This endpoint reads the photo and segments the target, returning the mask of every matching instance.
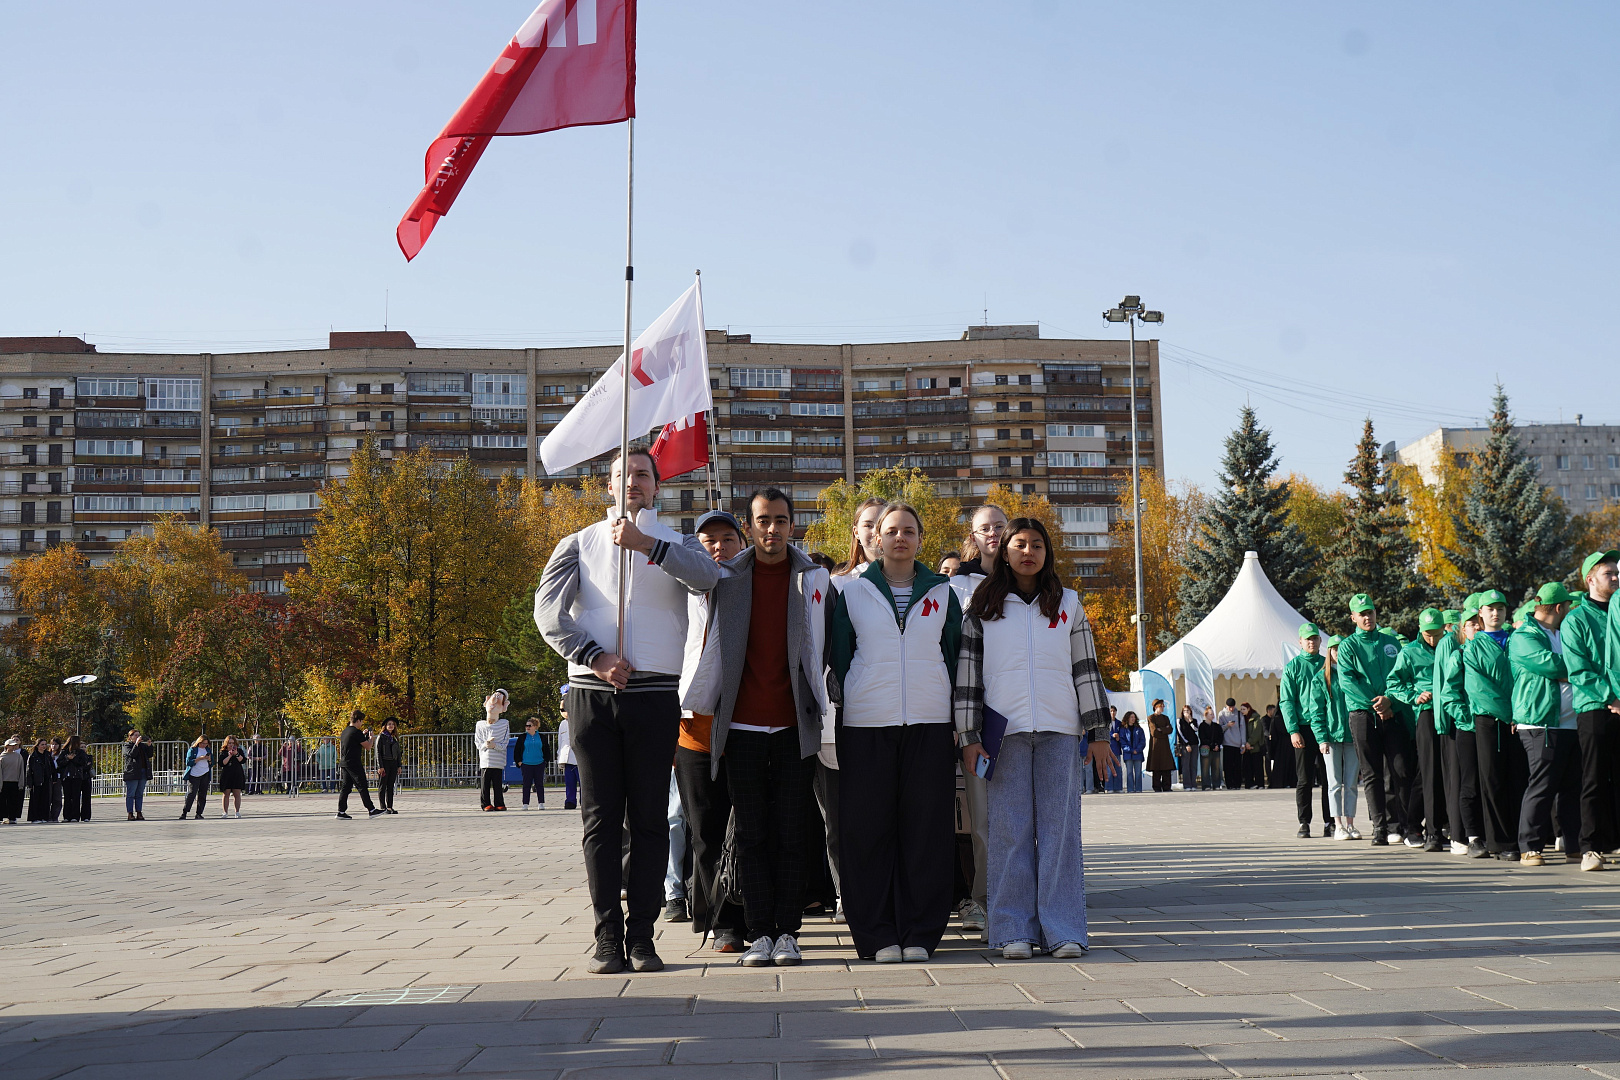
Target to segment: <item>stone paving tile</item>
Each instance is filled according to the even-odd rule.
[[[1620,1038],[1592,1031],[1560,1030],[1556,1031],[1523,1031],[1506,1034],[1478,1034],[1470,1032],[1447,1037],[1419,1037],[1411,1040],[1412,1044],[1438,1056],[1471,1067],[1506,1064],[1555,1063],[1581,1064],[1587,1062],[1620,1059]]]
[[[1210,1057],[1241,1075],[1299,1075],[1313,1073],[1336,1073],[1432,1066],[1443,1063],[1439,1058],[1405,1043],[1391,1039],[1344,1038],[1306,1041],[1272,1041],[1209,1045],[1203,1049]]]

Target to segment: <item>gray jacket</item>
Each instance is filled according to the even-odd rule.
[[[822,715],[826,703],[822,635],[811,620],[824,620],[829,588],[827,574],[800,549],[788,547],[791,577],[788,589],[787,652],[792,669],[790,678],[798,724],[801,757],[813,756],[820,750]],[[751,546],[724,565],[726,572],[710,594],[710,635],[718,635],[719,697],[714,710],[711,745],[711,773],[716,775],[733,716],[747,654],[752,604],[753,565],[757,549]]]

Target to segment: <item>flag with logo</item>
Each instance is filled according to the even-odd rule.
[[[493,136],[534,134],[568,127],[617,123],[634,117],[636,0],[542,0],[426,151],[424,186],[398,225],[395,236],[407,261],[415,258],[440,218],[446,215]]]
[[[657,463],[659,476],[664,480],[683,475],[708,464],[708,427],[705,413],[667,424],[648,451]]]
[[[547,473],[559,472],[621,446],[621,432],[645,433],[673,422],[685,421],[712,408],[700,285],[698,280],[633,342],[629,358],[629,425],[620,428],[626,382],[623,354],[543,440],[538,451]]]

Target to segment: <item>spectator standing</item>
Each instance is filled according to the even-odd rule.
[[[47,740],[39,738],[26,760],[26,779],[28,791],[27,810],[27,819],[30,824],[48,822],[52,820],[50,816],[52,788],[56,781],[56,764]]]
[[[984,710],[992,709],[1007,721],[988,786],[991,838],[989,938],[1005,959],[1028,959],[1038,946],[1059,959],[1077,959],[1088,946],[1084,885],[1080,777],[1094,760],[1108,774],[1116,765],[1103,735],[1108,715],[1088,620],[1076,592],[1064,588],[1055,570],[1050,535],[1037,518],[1018,518],[1008,525],[1005,542],[964,617],[953,706],[964,771],[977,776],[985,755],[981,742]]]
[[[64,793],[64,821],[74,822],[91,820],[91,797],[96,770],[91,756],[84,748],[79,735],[68,736],[65,747],[58,759],[58,769]]]
[[[1330,807],[1337,823],[1336,838],[1340,840],[1360,839],[1361,835],[1355,825],[1358,770],[1356,746],[1349,724],[1345,699],[1337,671],[1340,639],[1334,635],[1323,643],[1326,654],[1322,665],[1313,681],[1308,715],[1315,739],[1326,762]]]
[[[1387,682],[1387,694],[1397,702],[1397,712],[1408,727],[1413,741],[1417,772],[1409,788],[1406,816],[1407,826],[1406,845],[1434,852],[1444,851],[1441,835],[1447,821],[1441,756],[1442,738],[1436,725],[1432,688],[1436,649],[1444,633],[1444,613],[1432,607],[1423,610],[1419,616],[1419,636],[1402,647]],[[1420,821],[1423,825],[1421,836],[1416,827]]]
[[[1266,738],[1268,771],[1267,786],[1271,788],[1289,789],[1295,787],[1296,781],[1292,747],[1278,703],[1268,703],[1262,722]]]
[[[220,750],[219,775],[219,788],[222,800],[222,817],[229,819],[232,815],[231,807],[234,799],[235,817],[241,818],[241,796],[246,785],[247,755],[234,735],[227,735]]]
[[[60,768],[60,759],[63,749],[62,739],[52,738],[47,745],[51,761],[50,820],[55,823],[61,820],[64,807],[64,789]]]
[[[398,814],[394,806],[396,789],[402,763],[402,745],[398,735],[398,719],[391,716],[384,721],[382,730],[377,737],[375,751],[377,762],[378,794],[378,805],[388,814]]]
[[[151,761],[153,750],[151,742],[137,730],[131,728],[122,747],[123,761],[122,777],[125,789],[127,820],[145,820],[143,812],[145,790],[152,777]]]
[[[1153,791],[1158,792],[1168,792],[1172,790],[1172,778],[1175,768],[1175,760],[1171,748],[1173,726],[1169,717],[1163,712],[1164,702],[1156,699],[1153,703],[1153,710],[1148,719],[1148,749],[1145,766],[1152,779]]]
[[[1224,785],[1229,791],[1243,787],[1244,771],[1245,727],[1242,714],[1237,708],[1235,699],[1229,697],[1217,718],[1222,734],[1222,766],[1224,774]]]
[[[1518,830],[1523,792],[1523,780],[1529,768],[1523,745],[1512,732],[1512,705],[1513,675],[1507,649],[1507,601],[1505,595],[1495,589],[1482,592],[1478,598],[1481,632],[1475,634],[1464,649],[1463,662],[1467,694],[1474,717],[1478,777],[1485,828],[1486,851],[1502,861],[1518,861]]]
[[[1294,752],[1296,813],[1299,823],[1298,837],[1311,837],[1313,786],[1320,786],[1324,837],[1334,837],[1337,826],[1331,811],[1326,772],[1326,758],[1316,740],[1314,727],[1310,721],[1313,698],[1313,684],[1324,662],[1320,630],[1314,623],[1306,622],[1298,630],[1301,652],[1286,664],[1279,686],[1279,703],[1284,725]]]
[[[1244,787],[1254,789],[1260,789],[1265,787],[1264,767],[1266,742],[1262,718],[1250,703],[1244,701],[1238,708],[1244,719]]]
[[[1560,631],[1574,598],[1560,583],[1547,583],[1538,591],[1534,611],[1509,638],[1509,655],[1514,677],[1512,712],[1516,732],[1528,756],[1528,781],[1521,807],[1518,836],[1521,865],[1543,866],[1544,853],[1553,843],[1553,821],[1556,814],[1568,862],[1580,859],[1580,809],[1581,761],[1576,715]]]
[[[1176,749],[1179,757],[1181,778],[1184,793],[1197,790],[1200,756],[1200,742],[1197,722],[1190,705],[1183,705],[1176,722]]]
[[[578,776],[578,768],[576,756],[571,742],[569,718],[567,712],[568,687],[565,683],[561,689],[560,720],[558,728],[558,760],[561,765],[564,779],[565,795],[564,810],[577,810]]]
[[[725,565],[727,572],[710,593],[710,637],[718,636],[718,648],[707,655],[719,664],[718,695],[712,707],[694,701],[694,712],[712,714],[711,778],[718,776],[720,758],[725,757],[735,831],[738,877],[749,945],[742,959],[744,966],[793,966],[803,959],[796,939],[801,926],[806,880],[805,826],[813,790],[813,759],[821,747],[822,716],[827,710],[823,663],[829,575],[792,544],[793,507],[790,495],[768,487],[751,496],[748,527],[753,544]]]
[[[1127,793],[1141,793],[1143,789],[1144,762],[1146,751],[1146,734],[1136,713],[1128,710],[1119,724],[1119,743],[1126,777],[1124,789]]]
[[[1212,706],[1205,706],[1203,718],[1198,725],[1202,789],[1206,791],[1214,791],[1222,785],[1224,758],[1223,731]]]
[[[540,717],[530,717],[525,723],[525,731],[517,736],[513,751],[513,760],[519,767],[522,778],[522,805],[525,810],[529,809],[531,789],[535,792],[537,808],[544,808],[546,754],[544,743],[540,731]]]
[[[840,769],[840,863],[845,913],[858,956],[886,963],[927,961],[943,935],[951,907],[955,760],[952,733],[951,694],[959,652],[961,609],[950,583],[914,559],[923,536],[919,514],[907,504],[891,503],[878,518],[882,557],[836,594],[829,644],[829,687],[843,706],[837,740]]]
[[[594,973],[617,974],[628,960],[635,971],[657,971],[664,966],[652,943],[668,850],[666,789],[680,729],[679,683],[688,628],[688,595],[709,591],[720,578],[720,570],[696,537],[683,537],[656,520],[658,481],[657,464],[646,451],[634,451],[612,463],[611,487],[625,486],[624,508],[610,507],[605,519],[567,537],[555,547],[535,594],[535,621],[547,643],[569,662],[571,743],[578,758],[583,783],[584,855],[595,920],[596,952],[587,969]],[[626,911],[621,905],[623,833],[627,814],[631,832]],[[629,565],[623,623],[619,621],[620,562]]]
[[[312,761],[319,777],[323,791],[330,791],[338,789],[339,748],[335,740],[330,737],[323,737],[319,741],[312,756]]]
[[[303,759],[300,741],[297,736],[288,735],[281,746],[281,769],[287,796],[295,794],[299,786],[299,769]]]
[[[364,711],[355,708],[351,713],[350,721],[341,734],[337,749],[342,771],[336,818],[351,820],[346,811],[351,790],[358,789],[359,797],[369,816],[374,817],[385,812],[373,804],[366,775],[364,752],[373,744],[369,734],[363,729]]]
[[[1485,844],[1484,810],[1481,796],[1474,712],[1469,696],[1464,658],[1467,647],[1483,627],[1478,608],[1479,593],[1468,595],[1459,613],[1455,633],[1442,640],[1436,651],[1436,698],[1448,726],[1451,746],[1447,752],[1455,772],[1454,802],[1448,802],[1452,853],[1473,858],[1489,858],[1490,853]]]
[[[1116,793],[1124,791],[1125,777],[1122,730],[1124,724],[1117,714],[1117,707],[1110,705],[1109,738],[1111,752],[1121,764],[1120,769],[1115,772],[1112,777],[1105,780],[1101,790],[1106,793]]]
[[[26,785],[27,761],[22,752],[20,738],[14,735],[7,740],[0,752],[0,819],[14,825],[23,813],[24,789]]]
[[[1581,580],[1585,593],[1560,628],[1577,727],[1582,772],[1580,845],[1583,871],[1601,871],[1605,867],[1601,853],[1620,847],[1620,818],[1616,812],[1620,799],[1620,680],[1610,676],[1620,668],[1620,649],[1609,643],[1612,599],[1620,584],[1620,551],[1610,550],[1590,553],[1581,565]]]
[[[732,811],[726,757],[712,757],[713,715],[693,712],[688,703],[713,694],[712,681],[720,676],[717,663],[704,666],[700,662],[706,649],[719,650],[719,638],[709,645],[710,593],[689,597],[688,635],[680,688],[683,708],[675,759],[674,773],[685,815],[692,868],[686,906],[695,932],[707,938],[712,935],[712,950],[723,953],[742,952],[746,925],[741,906],[718,894],[721,857]],[[729,512],[714,509],[697,520],[695,531],[701,544],[717,564],[723,566],[744,550],[742,527]],[[830,849],[828,858],[836,879],[836,858]],[[836,768],[832,773],[836,785]]]
[[[481,769],[480,804],[483,812],[505,811],[503,778],[507,757],[507,744],[510,738],[509,722],[502,716],[507,707],[508,698],[505,690],[497,689],[484,700],[485,717],[475,725],[474,744],[479,754]]]
[[[185,800],[180,819],[185,820],[191,812],[195,800],[195,819],[204,818],[204,809],[208,796],[212,772],[212,756],[210,742],[206,736],[199,736],[188,750],[185,760],[185,778],[187,789]]]
[[[1401,649],[1398,640],[1379,629],[1377,608],[1368,593],[1357,593],[1349,599],[1350,616],[1357,629],[1339,644],[1341,685],[1357,750],[1357,757],[1372,828],[1371,844],[1378,846],[1402,842],[1409,828],[1406,815],[1415,754],[1406,726],[1395,714],[1396,701],[1388,693],[1388,681]]]

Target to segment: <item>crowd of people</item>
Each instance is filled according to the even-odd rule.
[[[792,545],[793,501],[785,491],[767,487],[750,498],[746,524],[725,511],[710,511],[685,538],[656,520],[657,464],[644,452],[613,463],[612,484],[625,487],[625,509],[560,541],[541,576],[533,611],[540,633],[569,664],[566,710],[571,753],[577,763],[584,852],[597,942],[591,972],[659,971],[653,926],[666,901],[720,952],[741,952],[745,966],[798,965],[810,847],[823,848],[836,893],[834,917],[843,919],[860,957],[881,963],[926,962],[938,947],[954,911],[1008,958],[1081,956],[1087,944],[1079,797],[1097,774],[1107,784],[1120,771],[1089,624],[1078,596],[1058,579],[1052,538],[1040,521],[981,507],[949,577],[920,562],[922,515],[904,503],[871,499],[857,509],[848,559],[831,569]],[[957,908],[958,774],[963,832],[971,835],[971,879]],[[690,874],[670,855],[677,817],[690,852]]]
[[[65,738],[39,739],[31,749],[25,749],[20,738],[12,735],[0,749],[0,820],[14,825],[23,818],[26,798],[26,821],[32,823],[91,821],[91,795],[97,768],[78,735]]]
[[[1573,595],[1558,581],[1541,586],[1533,600],[1511,613],[1507,597],[1495,588],[1469,595],[1460,609],[1424,609],[1416,639],[1404,641],[1382,627],[1374,600],[1360,593],[1347,604],[1356,630],[1346,637],[1326,636],[1311,622],[1299,627],[1300,651],[1281,676],[1280,705],[1296,756],[1296,805],[1301,839],[1313,835],[1313,787],[1322,787],[1323,838],[1364,839],[1357,823],[1359,786],[1372,843],[1541,866],[1558,853],[1587,872],[1604,869],[1603,854],[1620,848],[1620,641],[1611,602],[1620,580],[1620,551],[1590,553],[1579,568],[1583,593]]]

